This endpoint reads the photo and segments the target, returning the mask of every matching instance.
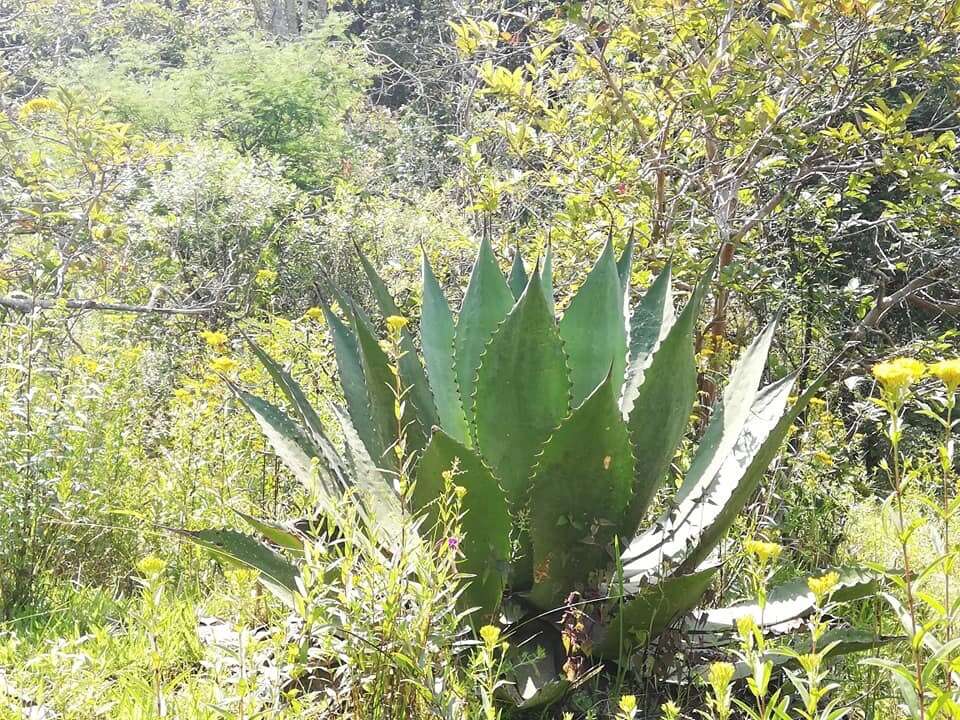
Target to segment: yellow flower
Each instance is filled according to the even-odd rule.
[[[491,625],[484,625],[479,632],[488,650],[492,650],[499,640],[501,631],[498,627]]]
[[[155,577],[161,574],[165,569],[166,565],[165,561],[160,558],[153,555],[149,555],[140,560],[137,564],[137,570],[146,577]]]
[[[393,315],[386,318],[386,323],[388,330],[392,333],[398,333],[406,327],[409,321],[408,319],[402,316]]]
[[[783,547],[779,544],[752,539],[747,539],[743,545],[744,549],[747,553],[756,557],[759,561],[761,565],[765,565],[772,560],[773,562],[782,554]]]
[[[882,386],[885,391],[892,394],[897,394],[906,389],[922,377],[926,368],[923,362],[910,358],[897,358],[893,360],[879,363],[873,366],[872,373],[876,379]]]
[[[708,676],[709,683],[719,692],[728,687],[733,678],[735,671],[734,665],[728,662],[715,662],[710,665]]]
[[[239,367],[239,363],[234,359],[227,357],[218,357],[211,361],[210,366],[214,371],[222,374],[226,374],[231,372]]]
[[[833,466],[834,462],[833,458],[827,453],[823,451],[817,451],[814,455],[817,460],[822,464],[828,466]]]
[[[950,392],[955,392],[960,385],[960,357],[947,360],[942,360],[933,364],[928,367],[930,374],[936,377],[942,381]]]
[[[57,102],[49,98],[39,97],[30,100],[23,105],[19,112],[19,119],[23,121],[38,113],[56,110],[59,106]]]
[[[637,710],[636,695],[625,695],[620,698],[619,705],[620,712],[627,714],[629,717],[633,717]]]
[[[810,577],[807,582],[808,587],[815,597],[818,603],[829,596],[835,590],[839,583],[840,578],[838,572],[830,572],[820,577]]]
[[[192,393],[188,389],[184,388],[176,388],[173,393],[175,398],[180,401],[188,401],[192,397]]]
[[[757,626],[753,616],[748,614],[737,618],[736,623],[739,635],[745,641],[752,639],[754,632]]]
[[[304,317],[315,321],[319,321],[323,319],[323,313],[320,308],[315,306],[316,307],[312,307],[305,311]]]
[[[224,350],[229,341],[229,337],[224,332],[204,330],[200,334],[207,345],[217,350]]]

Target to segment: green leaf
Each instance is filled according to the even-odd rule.
[[[438,411],[440,427],[455,440],[470,445],[471,441],[456,379],[454,356],[454,324],[451,311],[424,251],[422,262],[423,290],[423,301],[421,323],[421,338],[426,366],[435,403]]]
[[[476,394],[476,431],[480,453],[500,480],[512,505],[516,506],[525,498],[535,453],[569,411],[569,384],[562,345],[554,320],[548,310],[538,273],[533,273],[523,295],[490,340],[477,373]]]
[[[559,324],[559,331],[568,360],[572,385],[572,401],[574,405],[581,403],[603,381],[608,372],[612,374],[615,392],[619,394],[626,364],[627,344],[622,287],[613,254],[612,244],[608,241],[598,260],[566,310]]]
[[[678,618],[688,612],[699,603],[718,569],[718,565],[687,575],[673,576],[655,584],[642,586],[634,597],[625,602],[620,610],[609,622],[602,637],[595,646],[594,652],[601,657],[612,659],[620,659],[634,647],[646,645],[657,637]]]
[[[229,383],[231,389],[240,401],[254,417],[277,456],[310,493],[315,495],[324,512],[328,512],[335,506],[340,494],[338,489],[329,492],[325,483],[318,482],[317,463],[312,459],[320,457],[320,452],[298,425],[276,406]]]
[[[629,356],[621,405],[626,412],[631,411],[643,382],[645,371],[650,365],[656,352],[660,347],[675,322],[671,282],[671,266],[669,263],[652,284],[633,310],[629,323]]]
[[[606,567],[609,560],[607,546],[619,531],[630,496],[634,466],[628,433],[620,414],[612,374],[606,378],[585,402],[568,416],[545,444],[532,476],[529,507],[534,566],[534,584],[529,599],[542,610],[560,606],[572,590],[581,590],[591,574]]]
[[[306,539],[299,531],[279,522],[257,518],[235,510],[237,514],[255,530],[267,539],[271,543],[300,556],[304,555],[304,543]]]
[[[436,430],[418,464],[416,485],[411,500],[414,511],[425,513],[428,526],[439,530],[438,503],[445,502],[443,473],[457,468],[452,483],[466,490],[460,508],[462,514],[460,550],[463,556],[459,566],[460,570],[473,576],[461,597],[464,608],[479,608],[476,627],[493,622],[503,594],[511,549],[511,522],[505,494],[490,471],[475,453],[440,430]]]
[[[697,492],[688,492],[678,503],[667,509],[651,527],[632,541],[623,554],[624,570],[632,583],[659,577],[664,569],[669,569],[680,563],[680,572],[689,572],[706,556],[729,526],[754,491],[766,468],[778,451],[781,442],[795,416],[794,411],[784,414],[794,377],[790,376],[767,387],[761,392],[752,409],[753,419],[723,463],[708,481],[701,483]]]
[[[543,260],[541,270],[541,277],[544,295],[548,306],[551,317],[553,317],[555,312],[553,276],[553,258],[552,245],[548,245]]]
[[[391,472],[380,468],[371,457],[352,424],[350,416],[339,406],[332,404],[331,408],[341,427],[345,445],[345,454],[351,466],[354,483],[359,495],[356,499],[361,503],[361,516],[379,539],[382,545],[389,546],[404,535],[404,522],[401,501],[393,486],[393,476]]]
[[[631,235],[617,262],[617,271],[623,290],[624,295],[628,298],[632,271],[632,266],[635,244]]]
[[[397,363],[402,381],[407,393],[407,400],[415,413],[415,417],[424,435],[438,422],[438,415],[423,366],[420,361],[411,335],[406,327],[400,330],[400,347],[402,354]],[[381,313],[384,318],[391,316],[403,316],[385,284],[358,246],[357,250],[362,266],[370,284]]]
[[[531,710],[546,707],[558,701],[572,688],[572,684],[561,674],[565,654],[559,635],[549,623],[543,620],[533,620],[521,623],[505,637],[510,646],[507,651],[505,681],[497,689],[497,697],[516,706],[520,710]],[[585,680],[581,677],[576,684]]]
[[[334,347],[340,382],[353,425],[372,457],[381,457],[385,450],[382,439],[376,429],[373,420],[360,353],[356,336],[331,310],[325,302],[321,305]],[[343,311],[351,317],[355,315],[349,302],[343,298],[340,302]]]
[[[522,255],[518,245],[515,251],[513,260],[509,274],[508,283],[514,298],[518,299],[527,285],[528,277],[524,267]]]
[[[750,616],[758,626],[775,633],[785,633],[798,629],[815,608],[815,597],[806,584],[808,578],[804,577],[777,585],[767,591],[766,605],[762,610],[756,601],[747,601],[730,606],[694,612],[686,624],[688,630],[700,633],[736,632],[736,623],[739,618]],[[847,602],[875,595],[879,590],[880,574],[865,568],[851,567],[830,568],[813,572],[809,577],[820,577],[829,572],[837,572],[839,576],[838,584],[832,596],[832,602]]]
[[[284,603],[293,608],[293,596],[298,590],[297,581],[299,577],[299,571],[295,565],[282,556],[251,536],[230,529],[206,529],[194,531],[170,528],[170,531],[186,538],[195,544],[207,550],[219,560],[241,567],[249,568],[259,571],[259,580]]]
[[[635,457],[640,459],[625,532],[628,537],[639,526],[652,500],[664,479],[688,425],[697,390],[694,338],[696,324],[713,272],[713,265],[702,277],[689,301],[660,343],[654,347],[648,359],[634,358],[632,374],[628,376],[620,407],[627,416]],[[662,273],[651,294],[644,298],[642,305],[655,311],[658,304],[662,306],[661,318],[666,318],[669,303],[669,273],[665,279]],[[642,367],[642,375],[637,371]]]
[[[249,336],[244,335],[247,342],[261,363],[266,369],[298,416],[301,425],[306,429],[313,444],[320,453],[317,469],[318,478],[328,495],[335,497],[342,493],[350,484],[343,461],[333,444],[328,437],[319,416],[307,399],[300,385]]]
[[[500,270],[488,240],[484,239],[481,243],[459,314],[454,343],[457,381],[465,415],[469,424],[473,424],[474,410],[473,397],[476,379],[481,357],[491,336],[513,306],[514,298]]]

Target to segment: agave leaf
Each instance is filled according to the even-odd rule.
[[[697,389],[694,344],[694,332],[705,294],[713,275],[713,265],[701,278],[688,303],[648,358],[632,357],[632,374],[628,374],[620,407],[627,417],[634,449],[634,456],[642,460],[639,466],[625,530],[627,537],[638,527],[667,472],[688,424]],[[660,314],[666,323],[669,303],[669,276],[659,279],[654,295],[644,299],[644,305],[654,308],[661,306]],[[636,332],[638,338],[642,334],[639,327]]]
[[[795,376],[791,376],[766,387],[754,403],[751,421],[743,432],[738,443],[709,483],[704,483],[698,494],[688,493],[678,505],[667,509],[651,527],[632,541],[623,553],[624,571],[631,584],[659,577],[663,571],[682,563],[680,572],[687,572],[698,564],[697,558],[704,559],[755,489],[796,415],[793,411],[783,414]]]
[[[296,566],[285,558],[251,536],[230,529],[205,529],[195,531],[171,528],[169,530],[206,549],[218,559],[240,567],[244,567],[260,571],[259,580],[284,603],[292,608],[294,595],[298,590],[298,580],[300,573]]]
[[[544,295],[548,306],[551,317],[553,317],[555,312],[553,274],[553,256],[552,245],[548,244],[543,260],[541,270],[541,276]]]
[[[800,627],[804,619],[815,610],[815,598],[807,585],[807,577],[776,585],[768,591],[766,605],[762,610],[758,602],[752,601],[741,602],[731,606],[693,612],[686,623],[688,631],[707,634],[736,631],[737,620],[742,617],[750,616],[758,626],[777,633],[790,632]],[[819,577],[833,571],[838,572],[839,580],[831,600],[838,602],[847,602],[876,594],[879,588],[880,574],[865,568],[850,566],[851,567],[829,568],[811,573],[811,577]]]
[[[561,674],[564,654],[559,635],[549,623],[539,620],[520,624],[517,629],[506,635],[509,642],[506,681],[497,691],[499,697],[522,710],[530,710],[545,707],[558,701],[571,689],[572,684]]]
[[[508,283],[511,291],[515,299],[518,299],[527,285],[528,277],[525,269],[521,252],[519,246],[517,246],[514,255],[508,278]]]
[[[372,457],[381,457],[386,449],[373,421],[363,368],[357,339],[353,331],[336,316],[324,302],[321,306],[332,338],[339,374],[340,382],[353,425]],[[343,300],[340,304],[346,314],[352,318],[356,314],[347,300]]]
[[[626,370],[626,376],[621,404],[626,411],[632,410],[646,371],[653,359],[654,353],[658,350],[676,320],[672,297],[671,276],[671,267],[669,263],[653,282],[632,312],[629,322],[629,358]]]
[[[234,511],[255,530],[272,543],[299,556],[304,556],[304,543],[306,539],[300,532],[280,522],[257,518],[236,510]]]
[[[634,466],[629,436],[619,411],[613,375],[608,374],[606,380],[576,409],[562,422],[546,443],[534,469],[530,487],[529,513],[534,565],[534,584],[529,598],[538,608],[549,609],[561,605],[570,592],[581,588],[591,574],[606,566],[609,558],[607,546],[618,532],[630,497]]]
[[[535,453],[567,413],[569,406],[569,385],[561,340],[546,304],[539,274],[534,272],[523,295],[490,340],[477,373],[475,406],[477,433],[480,452],[501,482],[511,503],[515,505],[524,498]]]
[[[478,608],[477,627],[491,622],[502,598],[510,555],[511,522],[505,494],[490,471],[475,453],[440,430],[435,430],[417,468],[417,480],[411,500],[414,512],[425,512],[428,527],[438,528],[438,502],[442,501],[444,486],[443,474],[456,468],[452,483],[467,490],[461,501],[463,537],[459,546],[463,556],[459,566],[463,572],[473,575],[460,599],[465,608]]]
[[[513,306],[514,298],[503,275],[500,270],[488,240],[483,238],[460,311],[454,340],[456,373],[460,395],[468,425],[473,423],[474,413],[473,398],[477,374],[482,355],[491,336]]]
[[[420,361],[411,334],[406,328],[401,328],[399,344],[402,353],[397,362],[398,368],[404,387],[407,391],[409,404],[415,413],[415,418],[425,433],[438,422],[437,412],[424,369]],[[364,271],[370,284],[381,313],[385,317],[402,315],[386,285],[358,246],[357,251]]]
[[[342,459],[327,434],[319,417],[300,386],[287,371],[283,368],[251,338],[245,335],[245,339],[261,363],[281,390],[296,413],[302,426],[306,429],[313,444],[319,452],[318,477],[329,495],[336,496],[343,492],[350,484]]]
[[[620,279],[623,290],[624,296],[628,298],[632,271],[632,265],[635,245],[633,237],[631,236],[624,248],[617,262],[617,272]]]
[[[393,487],[391,471],[380,469],[372,459],[352,424],[350,416],[338,405],[331,403],[331,408],[340,425],[344,436],[345,454],[351,466],[354,483],[359,493],[359,500],[362,506],[361,515],[384,546],[390,546],[404,536],[404,521],[400,499]]]
[[[421,325],[421,338],[426,366],[435,403],[438,411],[440,427],[454,439],[469,445],[471,441],[456,378],[454,359],[454,325],[452,313],[424,251],[422,260],[423,298]]]
[[[255,418],[270,445],[278,457],[308,491],[315,495],[324,510],[328,511],[335,506],[340,493],[338,488],[328,488],[327,483],[318,482],[318,466],[313,459],[321,456],[320,451],[293,420],[281,410],[267,401],[243,390],[232,383],[227,383],[240,401]]]
[[[614,258],[612,244],[608,241],[595,265],[570,303],[559,324],[559,331],[567,355],[572,386],[572,403],[577,406],[603,381],[608,372],[612,374],[617,396],[623,379],[626,362],[627,346],[622,287]]]
[[[627,601],[607,625],[603,637],[599,639],[594,649],[595,654],[610,659],[619,659],[630,651],[632,647],[645,645],[657,637],[678,618],[691,610],[702,598],[720,565],[716,565],[688,575],[679,575],[668,578],[656,584],[643,586],[636,595]]]

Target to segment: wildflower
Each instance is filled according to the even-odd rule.
[[[743,545],[744,549],[747,553],[756,557],[761,565],[765,565],[772,561],[776,561],[782,552],[783,547],[779,544],[752,539],[747,539]]]
[[[910,358],[897,358],[893,360],[879,363],[873,366],[872,371],[873,375],[887,393],[898,395],[923,376],[926,366],[920,361]]]
[[[636,716],[637,710],[636,695],[622,695],[619,701],[619,708],[626,718],[632,718]]]
[[[809,589],[814,595],[819,604],[834,591],[839,583],[839,574],[836,572],[830,572],[822,576],[814,578],[812,577],[808,579],[807,584]]]
[[[663,720],[677,720],[680,716],[680,709],[673,701],[669,701],[666,703],[662,704],[660,708],[663,715]]]
[[[941,380],[946,386],[949,392],[954,393],[960,386],[960,357],[947,360],[942,360],[933,364],[928,367],[930,374]]]
[[[205,330],[200,333],[201,337],[209,347],[219,351],[223,351],[229,342],[229,337],[222,332]]]
[[[234,359],[227,357],[218,357],[211,361],[210,366],[214,371],[222,374],[226,374],[231,372],[239,367],[239,363]]]
[[[398,333],[406,327],[409,321],[407,318],[397,315],[391,315],[386,318],[386,323],[388,330],[392,333]]]
[[[501,631],[498,627],[491,625],[485,625],[480,629],[479,633],[485,644],[488,650],[492,650],[499,640]]]
[[[19,112],[19,119],[22,121],[26,120],[32,116],[39,113],[56,110],[59,107],[57,102],[49,98],[40,97],[32,99],[25,103],[21,108]]]
[[[834,462],[833,458],[827,453],[823,451],[817,451],[813,456],[822,464],[828,466],[833,466]]]
[[[137,564],[137,570],[146,577],[153,578],[158,576],[163,573],[166,567],[166,562],[157,556],[149,555],[140,560]]]
[[[732,680],[735,673],[735,669],[734,665],[728,662],[715,662],[710,665],[708,676],[708,681],[718,695],[719,695],[728,687]]]
[[[747,614],[737,618],[736,623],[739,634],[742,640],[746,642],[748,641],[752,642],[754,632],[757,628],[757,624],[752,615]]]
[[[304,316],[310,320],[319,321],[323,318],[323,314],[322,310],[318,307],[314,306],[305,311]]]
[[[448,548],[452,550],[456,550],[459,548],[460,544],[459,538],[455,537],[449,537],[447,540],[447,544]]]
[[[183,388],[176,388],[173,393],[174,397],[178,400],[182,402],[186,402],[191,398],[192,394],[189,389]]]

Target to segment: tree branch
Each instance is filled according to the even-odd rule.
[[[0,306],[22,313],[27,314],[39,309],[55,309],[63,307],[73,310],[88,310],[108,312],[149,314],[172,315],[201,315],[209,312],[212,308],[208,306],[190,307],[170,307],[156,306],[152,304],[144,305],[134,305],[122,303],[101,302],[89,299],[61,300],[39,299],[32,299],[28,297],[0,297]]]

